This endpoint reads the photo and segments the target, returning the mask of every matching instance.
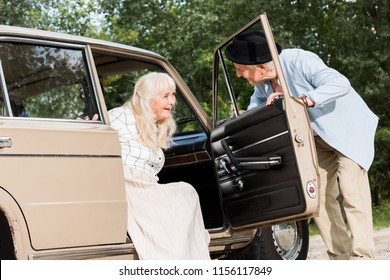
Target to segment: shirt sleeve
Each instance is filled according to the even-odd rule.
[[[124,126],[125,121],[123,112],[121,112],[120,108],[115,108],[109,111],[108,112],[108,113],[110,121],[110,126],[115,130],[120,131]]]
[[[263,82],[255,85],[254,89],[254,93],[252,95],[250,99],[250,103],[248,106],[247,110],[250,110],[257,107],[264,107],[266,103],[268,96],[273,92],[272,87],[269,82]]]
[[[123,107],[118,107],[113,109],[108,112],[111,124],[110,124],[113,129],[118,131],[120,139],[124,140],[122,141],[126,141],[129,139],[138,139],[138,133],[134,116],[125,108]]]
[[[347,94],[352,89],[349,80],[343,75],[336,70],[327,66],[316,54],[306,51],[301,51],[296,59],[296,70],[301,73],[304,79],[310,84],[311,84],[313,89],[300,93],[300,95],[306,95],[316,103],[316,106],[321,107],[333,101],[338,98]]]

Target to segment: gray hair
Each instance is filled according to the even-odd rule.
[[[145,145],[153,150],[155,150],[160,147],[165,149],[169,147],[169,144],[176,129],[176,125],[172,115],[167,119],[156,123],[150,104],[153,99],[160,93],[166,90],[176,90],[176,86],[174,81],[167,73],[151,72],[141,77],[136,82],[133,95],[124,105],[126,107],[132,110],[136,119],[136,124],[141,140]],[[157,134],[155,131],[157,125]]]
[[[273,70],[275,69],[275,65],[273,61],[272,60],[270,61],[262,64],[265,65],[266,65],[268,70]],[[256,70],[257,66],[258,65],[247,65],[250,69],[255,70]]]

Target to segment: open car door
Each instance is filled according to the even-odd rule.
[[[314,141],[306,109],[303,102],[291,96],[286,83],[266,14],[263,13],[216,48],[214,55],[213,80],[214,112],[214,129],[211,134],[211,142],[213,157],[220,188],[220,192],[223,210],[228,223],[233,229],[256,228],[278,223],[294,220],[306,219],[317,215],[319,208],[319,185],[318,166]],[[265,33],[275,66],[278,77],[284,93],[284,98],[277,100],[272,106],[260,107],[241,114],[237,101],[237,96],[233,91],[234,87],[232,81],[234,75],[229,76],[229,72],[234,73],[231,61],[225,64],[224,49],[235,36],[250,29],[254,29]],[[224,89],[231,104],[230,114],[226,119],[221,109],[221,104],[227,108],[223,94]]]

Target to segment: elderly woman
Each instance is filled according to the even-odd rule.
[[[208,231],[205,229],[197,192],[190,184],[183,182],[164,184],[158,183],[158,173],[162,168],[165,160],[163,150],[168,148],[176,127],[172,114],[172,110],[176,102],[175,95],[176,87],[172,78],[164,73],[151,72],[141,77],[136,83],[133,95],[122,107],[115,108],[109,111],[112,128],[118,131],[124,168],[125,184],[128,206],[128,232],[134,244],[140,259],[210,259],[208,247],[210,239]]]

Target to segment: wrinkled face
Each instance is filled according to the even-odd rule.
[[[157,94],[150,102],[151,108],[154,114],[154,118],[156,122],[164,120],[170,117],[171,113],[171,111],[176,102],[176,100],[175,93],[176,95],[175,89],[170,89]]]
[[[239,77],[245,78],[251,85],[275,78],[276,74],[274,70],[270,71],[265,64],[253,65],[245,65],[234,63],[234,65],[236,69],[236,76]]]

